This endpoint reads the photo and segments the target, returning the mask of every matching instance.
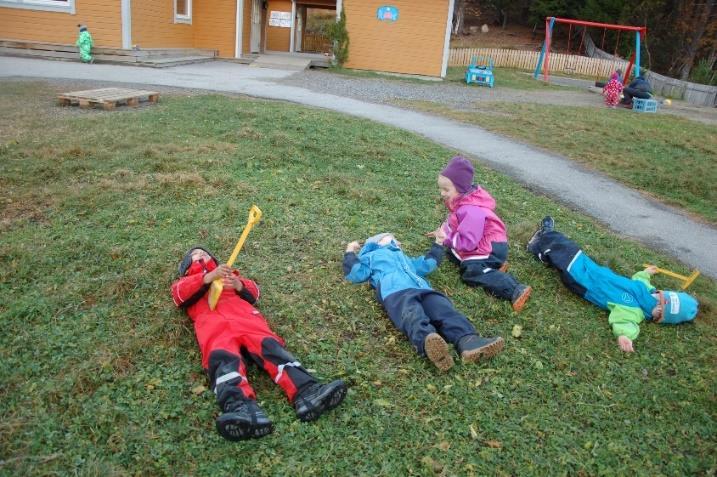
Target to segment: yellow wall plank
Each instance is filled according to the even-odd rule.
[[[393,0],[389,3],[399,9],[398,22],[381,22],[377,17],[378,8],[387,4],[386,0],[344,0],[343,7],[346,13],[350,43],[349,56],[346,67],[351,68],[436,76],[441,76],[449,4],[449,0]]]
[[[194,47],[218,50],[219,56],[229,58],[235,56],[236,33],[235,29],[236,19],[236,0],[214,0],[210,2],[197,1],[193,2],[193,13]],[[245,0],[246,4],[252,1]]]
[[[76,14],[0,7],[0,39],[26,40],[51,43],[74,44],[78,36],[77,24],[86,24],[92,36],[97,47],[121,47],[122,40],[121,29],[121,14],[119,1],[86,0],[77,0],[76,5]]]
[[[174,23],[174,0],[145,0],[143,1],[133,1],[131,6],[132,20],[132,43],[143,48],[193,48],[193,24]],[[197,21],[192,12],[193,21]],[[196,11],[196,4],[192,8]],[[195,4],[200,2],[192,2]]]

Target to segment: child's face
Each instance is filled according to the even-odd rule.
[[[437,181],[440,194],[442,199],[446,202],[448,202],[460,195],[456,188],[451,180],[444,176],[439,175]]]
[[[209,254],[205,251],[201,249],[194,249],[191,253],[191,258],[192,262],[197,262],[195,261],[204,260],[202,261],[207,262],[212,259],[211,258]]]
[[[393,241],[395,241],[400,247],[400,244],[392,234],[389,234],[381,238],[378,243],[380,246],[384,246],[390,244],[392,240]]]
[[[653,319],[653,320],[657,320],[659,321],[662,317],[663,313],[664,305],[661,298],[660,293],[653,293],[652,296],[658,300],[658,302],[656,306],[652,309],[651,315]]]

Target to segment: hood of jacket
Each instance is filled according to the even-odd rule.
[[[487,191],[476,185],[474,189],[464,194],[458,196],[452,200],[446,203],[447,208],[452,212],[454,212],[460,207],[466,205],[474,205],[494,211],[496,206],[496,201]]]

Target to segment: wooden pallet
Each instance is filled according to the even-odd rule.
[[[138,106],[140,100],[145,100],[151,103],[157,103],[159,99],[159,93],[154,91],[137,90],[118,88],[103,88],[99,89],[71,92],[62,94],[58,96],[59,105],[66,106],[77,104],[82,108],[88,108],[99,105],[105,110],[112,110],[121,103],[125,103],[129,106]]]

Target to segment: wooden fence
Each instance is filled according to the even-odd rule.
[[[307,52],[330,53],[332,49],[331,40],[327,37],[317,33],[305,32],[302,41],[302,51]]]
[[[539,55],[538,51],[515,50],[490,48],[461,48],[450,50],[449,61],[449,66],[467,66],[473,56],[490,56],[498,67],[506,67],[530,70],[535,68]],[[550,72],[560,72],[590,76],[597,78],[608,78],[613,71],[618,68],[626,69],[627,61],[618,59],[614,60],[591,58],[583,56],[551,53],[549,57]]]

